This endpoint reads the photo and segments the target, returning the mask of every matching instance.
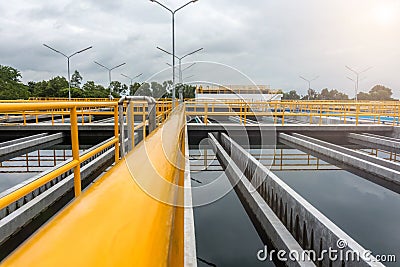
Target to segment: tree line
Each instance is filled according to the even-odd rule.
[[[172,98],[171,90],[172,86],[172,81],[165,81],[161,84],[157,82],[143,83],[134,83],[129,86],[118,81],[111,81],[110,88],[106,88],[92,81],[88,81],[82,85],[83,78],[76,69],[71,78],[71,98],[108,98],[111,90],[113,98],[118,98],[124,95],[133,95],[152,96],[156,98]],[[58,76],[51,79],[37,82],[31,81],[26,84],[21,82],[22,73],[13,67],[0,65],[0,99],[27,99],[30,97],[57,97],[68,98],[68,80],[64,77]],[[283,100],[348,100],[350,96],[335,89],[330,90],[326,88],[318,92],[312,89],[304,96],[298,94],[296,90],[285,92],[280,91],[283,95]],[[392,95],[392,90],[382,85],[376,85],[367,93],[361,92],[356,96],[360,100],[393,100]],[[195,98],[195,87],[187,84],[178,84],[176,87],[176,97],[179,97],[179,90],[182,89],[184,98]]]
[[[13,67],[0,65],[0,99],[4,100],[27,99],[30,97],[54,97],[67,98],[69,89],[68,82],[65,77],[58,76],[51,79],[37,82],[31,81],[25,84],[21,81],[22,77],[21,72]],[[172,81],[166,81],[161,84],[156,82],[144,83],[134,83],[129,86],[118,81],[112,81],[109,88],[105,88],[104,86],[97,84],[93,81],[88,81],[82,84],[83,76],[76,70],[71,77],[71,98],[108,98],[110,94],[110,87],[113,98],[118,98],[124,95],[133,95],[152,96],[156,98],[172,98],[171,90],[172,86]],[[176,87],[176,98],[180,89],[182,89],[184,98],[194,98],[195,94],[195,87],[187,84],[178,84]]]
[[[350,99],[348,95],[339,91],[335,89],[330,90],[325,88],[319,93],[313,89],[309,90],[308,94],[303,96],[298,94],[296,90],[292,90],[288,92],[283,92],[283,100],[348,100]],[[392,95],[393,94],[391,89],[386,87],[382,85],[376,85],[367,93],[361,92],[357,94],[357,100],[393,100]]]

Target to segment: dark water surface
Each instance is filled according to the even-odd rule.
[[[336,171],[275,171],[274,173],[283,180],[296,191],[362,246],[366,249],[372,251],[374,255],[381,254],[395,254],[397,259],[397,263],[383,263],[388,266],[400,266],[400,195],[346,171],[340,170]]]
[[[397,263],[383,262],[387,266],[400,266],[400,214],[400,195],[349,172],[338,169],[334,166],[331,170],[308,170],[306,166],[299,166],[304,170],[285,170],[279,171],[274,167],[274,173],[314,206],[363,247],[371,251],[375,255],[396,255]],[[256,254],[263,244],[235,192],[231,191],[228,195],[212,204],[194,209],[195,219],[196,238],[198,256],[218,266],[274,266],[273,263],[261,262],[257,260]],[[196,172],[192,171],[192,178],[203,183],[208,183],[217,177],[223,175],[225,180],[229,183],[222,171],[210,171]],[[213,166],[208,168],[218,170],[216,160],[207,163]],[[302,152],[291,149],[284,151],[289,154]],[[305,161],[296,159],[296,163],[302,165]],[[195,151],[191,151],[192,155],[199,155]],[[198,182],[192,182],[193,186],[198,186]],[[202,161],[191,160],[197,164]],[[200,262],[198,266],[207,266]],[[208,152],[212,159],[212,153]]]
[[[257,259],[257,252],[264,247],[264,245],[252,223],[236,194],[234,190],[217,201],[205,206],[195,208],[194,211],[197,257],[217,266],[230,266],[234,267],[251,266],[276,266],[271,262],[262,262]],[[205,171],[203,172],[191,172],[192,178],[207,183],[222,175],[226,182],[229,183],[228,178],[220,171],[209,172]],[[198,266],[210,266],[198,260]],[[194,182],[192,182],[194,187],[198,185]],[[195,194],[192,198],[196,199]]]

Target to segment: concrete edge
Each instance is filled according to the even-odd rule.
[[[188,134],[187,127],[185,124],[185,160],[184,183],[184,237],[184,266],[197,267],[196,241],[195,234],[194,218],[193,209],[192,194],[190,168],[190,160],[189,153]]]
[[[209,137],[212,141],[212,147],[221,164],[225,169],[227,176],[231,183],[237,187],[252,211],[262,226],[263,230],[267,235],[276,249],[286,251],[288,255],[290,251],[297,251],[301,256],[304,252],[303,248],[298,243],[269,206],[251,184],[235,163],[230,157],[222,146],[210,132]],[[310,260],[299,262],[290,261],[286,262],[286,266],[317,266]]]
[[[341,239],[346,241],[347,245],[346,250],[350,250],[357,251],[362,255],[366,250],[357,242],[347,234],[340,228],[330,220],[311,204],[296,192],[289,186],[277,176],[269,170],[252,156],[252,155],[235,142],[225,134],[221,134],[222,138],[224,138],[251,161],[256,164],[258,170],[259,170],[267,177],[283,190],[281,193],[285,191],[299,206],[300,210],[307,212],[309,216],[305,216],[309,219],[313,219],[310,216],[314,217],[314,221],[325,228],[320,231],[327,236],[326,241],[332,243],[327,246],[334,248],[337,240]],[[374,262],[373,261],[369,262],[365,260],[358,263],[359,264],[354,266],[384,266],[380,263]],[[353,266],[354,262],[347,262],[347,266]],[[315,237],[317,234],[315,231]],[[371,259],[375,261],[375,258]]]

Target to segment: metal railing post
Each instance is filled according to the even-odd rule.
[[[356,126],[358,126],[359,119],[360,105],[359,106],[356,102]]]
[[[143,124],[142,125],[143,137],[143,141],[145,140],[146,136],[146,114],[145,105],[143,102],[142,107],[142,120]]]
[[[121,155],[121,158],[125,156],[125,133],[124,114],[124,108],[123,106],[124,102],[120,103],[119,102],[118,109],[118,122],[117,122],[119,126],[119,133],[120,139],[119,139]]]
[[[133,102],[129,102],[128,104],[127,111],[127,117],[128,135],[128,151],[131,151],[135,145],[135,139],[133,127],[134,127],[134,121],[133,106]]]
[[[78,108],[74,107],[70,110],[71,132],[72,156],[74,161],[79,161],[79,147],[78,128],[77,113],[77,109]],[[80,168],[80,164],[77,164],[74,168],[74,187],[75,197],[78,197],[81,193],[81,179]]]
[[[118,105],[115,105],[114,108],[114,137],[119,140],[119,135],[118,118]],[[115,163],[118,163],[119,161],[119,141],[115,143]]]

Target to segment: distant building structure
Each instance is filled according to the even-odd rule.
[[[196,88],[195,96],[196,100],[207,100],[211,99],[222,100],[241,100],[253,102],[260,101],[281,101],[283,95],[281,90],[275,90],[271,89],[269,85],[234,85],[212,86],[205,86],[201,85]]]

